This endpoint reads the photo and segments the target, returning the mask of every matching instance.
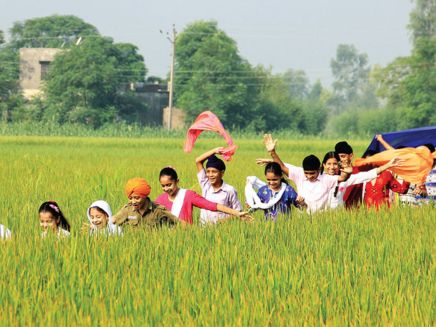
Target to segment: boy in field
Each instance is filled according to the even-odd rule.
[[[288,164],[283,163],[275,150],[277,140],[273,140],[271,134],[265,134],[264,139],[264,143],[267,150],[270,154],[273,160],[281,166],[283,171],[296,185],[298,194],[297,203],[302,206],[307,206],[307,213],[313,213],[317,211],[327,209],[328,205],[328,198],[330,190],[336,186],[338,182],[341,182],[347,180],[351,172],[351,167],[344,168],[341,172],[341,175],[336,175],[320,174],[321,161],[316,156],[312,155],[305,157],[302,163],[302,167],[298,167]]]
[[[121,225],[126,224],[133,227],[143,226],[151,228],[161,227],[163,225],[172,226],[177,224],[180,222],[178,218],[172,214],[163,207],[157,205],[150,200],[149,196],[151,189],[146,180],[141,178],[133,178],[128,181],[125,187],[125,193],[129,200],[128,204],[123,207],[118,213],[111,218],[115,225]]]
[[[196,158],[196,165],[198,172],[197,177],[202,190],[202,196],[209,201],[223,205],[232,209],[240,211],[242,207],[238,199],[237,193],[234,187],[224,182],[223,178],[226,168],[224,161],[216,157],[216,153],[218,155],[223,148],[219,147],[209,151]],[[202,224],[211,223],[217,223],[218,221],[229,217],[229,215],[221,212],[217,212],[201,209],[200,217],[200,221]],[[207,158],[206,167],[204,169],[204,163]]]

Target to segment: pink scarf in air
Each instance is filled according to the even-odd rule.
[[[198,137],[204,131],[210,131],[215,132],[221,135],[225,140],[228,145],[229,146],[225,148],[219,153],[223,156],[224,160],[229,161],[235,152],[237,148],[232,139],[228,133],[224,128],[217,116],[210,111],[204,111],[198,116],[192,126],[188,129],[184,147],[184,152],[191,152]]]

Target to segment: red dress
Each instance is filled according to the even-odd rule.
[[[383,205],[390,206],[389,194],[389,190],[400,194],[404,193],[408,190],[410,183],[407,182],[401,183],[395,179],[393,175],[390,171],[386,170],[381,173],[375,180],[374,185],[372,181],[368,181],[365,186],[365,190],[364,201],[368,208],[374,206],[378,208]]]

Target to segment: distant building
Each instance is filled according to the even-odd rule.
[[[20,56],[20,85],[24,98],[30,99],[40,94],[43,81],[47,75],[51,63],[54,59],[55,55],[64,50],[56,48],[21,48],[19,52]]]
[[[169,96],[167,86],[166,84],[162,84],[130,83],[130,91],[134,92],[135,96],[142,99],[147,106],[147,113],[140,122],[143,124],[167,127],[169,120],[169,114],[168,101]],[[181,129],[185,127],[185,112],[181,109],[172,107],[171,123],[172,129]]]

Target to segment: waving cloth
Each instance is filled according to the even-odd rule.
[[[230,161],[237,148],[232,139],[225,129],[220,121],[217,116],[210,111],[205,111],[200,114],[196,119],[192,126],[188,129],[184,147],[184,151],[188,153],[191,152],[198,137],[204,131],[210,131],[215,132],[221,135],[225,140],[229,147],[224,148],[220,153],[226,161]]]
[[[284,193],[286,189],[286,184],[281,182],[281,187],[279,192],[277,196],[270,199],[268,203],[263,203],[258,196],[257,192],[261,187],[267,184],[254,176],[248,176],[246,181],[245,192],[246,201],[249,206],[254,209],[261,209],[266,210],[272,207],[279,202]]]
[[[436,155],[436,151],[432,154],[428,148],[423,146],[416,148],[408,148],[388,150],[379,153],[367,158],[360,158],[355,160],[354,166],[362,166],[368,164],[372,164],[376,166],[380,166],[385,164],[395,157],[401,158],[404,162],[401,166],[389,168],[390,170],[404,179],[404,180],[413,184],[419,184],[424,183],[433,166],[433,159]]]
[[[125,188],[125,193],[127,197],[129,197],[133,194],[135,194],[143,198],[145,198],[150,194],[151,190],[151,188],[145,179],[139,178],[134,178],[127,181]]]

